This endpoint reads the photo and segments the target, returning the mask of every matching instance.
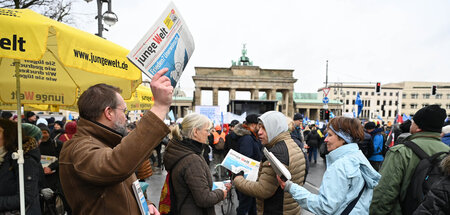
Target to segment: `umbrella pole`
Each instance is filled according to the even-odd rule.
[[[17,106],[18,124],[17,122],[18,130],[18,148],[17,152],[13,154],[13,159],[17,159],[19,161],[17,161],[19,168],[19,182],[20,202],[20,214],[25,215],[25,201],[24,178],[24,169],[23,165],[24,163],[24,158],[22,144],[22,128],[21,117],[22,113],[21,109],[20,90],[20,60],[15,59],[14,62],[15,66],[16,82],[16,92]]]

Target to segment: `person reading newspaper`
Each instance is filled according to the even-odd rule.
[[[266,147],[268,151],[273,153],[277,159],[286,166],[292,176],[291,181],[302,185],[305,172],[305,159],[302,151],[292,139],[288,131],[288,126],[286,118],[282,113],[275,111],[269,111],[259,117],[259,128],[258,135],[262,145]],[[251,196],[256,197],[258,214],[300,214],[300,207],[290,195],[286,195],[278,184],[276,174],[265,156],[264,156],[260,164],[257,181],[250,181],[239,175],[234,178],[234,183],[238,191]]]
[[[169,128],[163,121],[171,105],[173,89],[169,79],[164,75],[168,70],[166,68],[159,71],[153,78],[150,85],[154,96],[154,105],[148,110],[137,124],[136,128],[125,137],[123,137],[126,132],[127,111],[126,104],[120,94],[118,88],[104,84],[98,84],[90,87],[79,97],[78,104],[80,118],[77,131],[71,140],[65,142],[60,155],[60,161],[59,166],[61,183],[65,194],[74,214],[139,214],[140,210],[132,189],[133,182],[137,180],[135,172],[140,165],[149,157],[153,150],[169,132]],[[149,210],[151,214],[159,214],[154,205],[149,203]]]

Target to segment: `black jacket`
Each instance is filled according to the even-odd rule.
[[[321,138],[319,134],[318,134],[316,130],[312,130],[307,136],[305,139],[308,146],[312,148],[318,148],[320,144]]]
[[[49,156],[53,156],[59,159],[59,155],[62,148],[62,142],[58,140],[54,140],[50,138],[46,142],[42,142],[39,146],[39,148],[41,155]],[[48,166],[54,173],[49,175],[45,175],[45,179],[47,183],[47,184],[52,190],[57,191],[55,190],[60,190],[59,173],[59,161],[57,160]]]
[[[251,132],[245,128],[244,128],[242,124],[239,124],[235,126],[234,131],[238,137],[239,136],[240,136],[238,141],[236,142],[239,146],[239,150],[238,152],[244,155],[257,161],[261,161],[262,157],[262,145],[255,135]]]
[[[13,152],[9,152],[4,156],[4,161],[0,166],[0,212],[20,210],[19,178],[19,168],[16,160],[13,160],[11,156]],[[39,178],[42,173],[42,167],[40,163],[40,156],[39,149],[35,148],[24,154],[24,163],[25,195],[26,215],[39,215],[41,214],[39,198]]]

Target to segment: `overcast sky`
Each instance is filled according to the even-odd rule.
[[[308,1],[292,0],[228,0],[224,1],[208,0],[174,0],[195,40],[195,50],[180,80],[181,87],[192,96],[194,67],[231,67],[231,60],[237,60],[241,54],[242,44],[247,44],[248,56],[256,66],[267,69],[294,69],[294,78],[298,79],[295,88],[295,92],[315,92],[324,85],[327,59],[329,63],[329,82],[375,82],[388,83],[404,81],[450,81],[450,0],[335,0],[312,0]],[[131,50],[157,19],[168,4],[168,0],[129,0],[125,1],[113,0],[112,9],[118,16],[119,22],[104,33],[104,37],[126,48]],[[93,33],[97,33],[96,1],[88,3],[78,0],[74,5],[75,27]]]

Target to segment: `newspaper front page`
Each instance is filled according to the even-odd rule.
[[[224,167],[236,174],[240,172],[240,171],[244,171],[244,178],[251,181],[255,181],[257,180],[260,163],[260,162],[247,157],[231,149],[230,150],[226,156],[221,164]]]
[[[165,75],[170,78],[172,86],[175,87],[195,48],[193,38],[185,22],[181,16],[179,11],[175,6],[173,2],[171,2],[156,22],[127,56],[130,61],[135,65],[147,76],[151,79],[161,68],[168,68],[169,70]]]

